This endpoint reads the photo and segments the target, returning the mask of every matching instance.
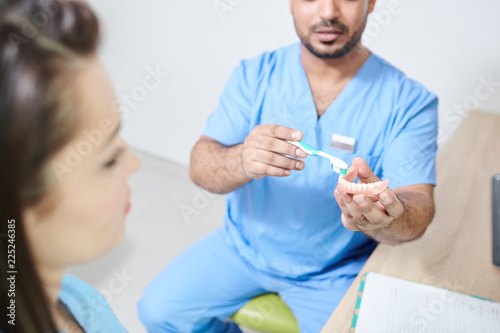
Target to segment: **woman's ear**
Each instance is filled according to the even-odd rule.
[[[377,0],[369,0],[369,13],[372,13],[374,10],[375,5],[376,1]]]

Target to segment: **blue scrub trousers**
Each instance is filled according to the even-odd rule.
[[[186,250],[171,263],[147,286],[141,299],[138,304],[140,317],[149,333],[170,332],[188,333],[193,332],[240,332],[239,328],[226,320],[253,298],[266,293],[277,292],[292,311],[297,320],[302,333],[318,333],[322,328],[357,275],[337,275],[335,269],[311,277],[305,280],[289,279],[284,277],[274,276],[256,269],[238,254],[232,245],[225,228],[220,228],[200,240]],[[272,315],[272,304],[261,311]],[[364,264],[367,257],[359,258],[359,270]]]

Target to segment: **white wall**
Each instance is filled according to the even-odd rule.
[[[104,39],[101,55],[111,74],[125,115],[124,137],[136,148],[188,166],[190,150],[198,138],[208,116],[216,107],[219,95],[231,71],[241,59],[254,57],[266,50],[271,50],[298,41],[288,9],[288,0],[197,0],[185,1],[163,0],[122,1],[118,2],[90,0],[102,20],[104,27]],[[441,132],[440,143],[444,142],[465,114],[461,109],[477,108],[500,113],[500,2],[496,0],[379,0],[368,24],[364,39],[370,49],[404,71],[408,76],[421,82],[440,97]],[[145,89],[143,83],[151,70],[157,68],[170,74],[154,89],[154,81],[147,80]],[[226,13],[218,12],[213,6],[217,3],[226,4]],[[485,86],[482,82],[491,78],[497,86]],[[128,102],[125,95],[136,95]],[[141,101],[132,106],[133,98]]]

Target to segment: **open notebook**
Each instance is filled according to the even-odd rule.
[[[367,273],[363,278],[359,291],[355,314],[353,320],[351,332],[360,333],[478,333],[500,333],[500,304],[490,301],[449,291],[444,289],[412,282],[375,273]]]

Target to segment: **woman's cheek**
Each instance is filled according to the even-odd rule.
[[[96,238],[100,244],[96,244],[104,253],[113,249],[122,241],[125,231],[125,213],[130,195],[130,191],[120,174],[121,170],[120,165],[112,169],[104,170],[100,177],[95,177],[94,180],[98,183],[96,187],[97,191],[95,194],[95,208]]]
[[[124,188],[123,184],[117,182],[113,182],[112,186],[108,192],[109,197],[107,201],[108,201],[108,208],[103,207],[103,211],[108,211],[109,216],[109,220],[118,223],[122,223],[125,217],[125,212],[126,206],[128,202],[127,197],[128,196],[127,192]]]

